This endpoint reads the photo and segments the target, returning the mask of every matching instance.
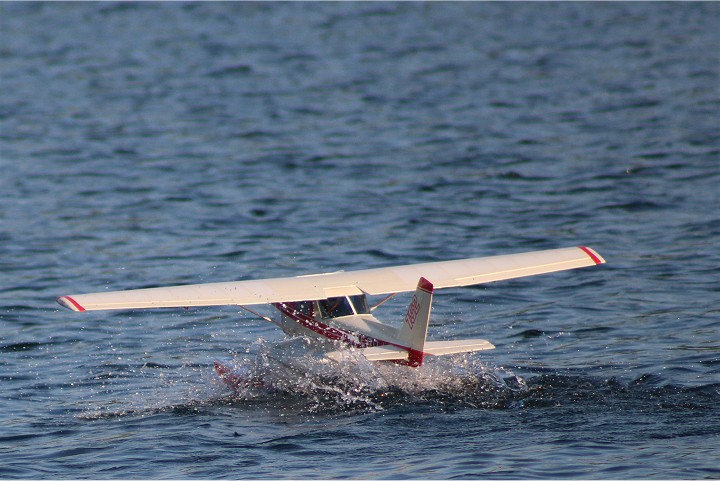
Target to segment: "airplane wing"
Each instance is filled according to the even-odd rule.
[[[595,265],[605,263],[604,259],[589,247],[571,247],[566,248],[507,255],[434,262],[409,265],[285,278],[277,278],[191,285],[61,296],[57,300],[59,304],[74,311],[174,307],[190,307],[220,305],[245,305],[325,299],[329,297],[364,294],[377,295],[414,291],[419,278],[426,277],[437,289],[441,288],[465,286]]]

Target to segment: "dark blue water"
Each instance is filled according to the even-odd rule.
[[[322,3],[12,3],[0,5],[0,478],[720,478],[720,58],[720,3]],[[53,303],[58,295],[102,290],[294,275],[580,245],[594,246],[609,262],[606,266],[437,293],[429,337],[436,340],[484,336],[498,346],[494,351],[429,362],[420,370],[348,362],[331,370],[317,362],[300,373],[274,363],[265,353],[287,341],[275,328],[231,307],[183,311],[70,313]],[[274,377],[278,390],[248,389],[235,396],[216,380],[211,365],[216,358],[233,358],[242,368]],[[399,322],[408,301],[399,298],[378,313],[389,322]]]

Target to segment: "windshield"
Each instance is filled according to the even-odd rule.
[[[370,312],[367,301],[366,296],[361,294],[362,295],[351,296],[350,298],[357,314],[369,314]]]

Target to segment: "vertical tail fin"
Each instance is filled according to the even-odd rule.
[[[418,285],[409,307],[402,327],[400,333],[400,339],[404,347],[408,347],[408,365],[417,367],[422,364],[424,357],[423,351],[427,334],[430,317],[430,313],[433,294],[433,284],[423,277],[419,279]]]

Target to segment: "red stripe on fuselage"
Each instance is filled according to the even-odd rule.
[[[332,327],[322,323],[313,318],[295,310],[284,304],[276,303],[274,305],[281,313],[309,330],[329,339],[339,341],[353,348],[364,348],[388,345],[396,347],[408,351],[408,359],[404,360],[390,361],[395,363],[415,367],[421,366],[426,355],[425,352],[362,334]]]
[[[339,341],[355,348],[362,348],[379,346],[388,344],[387,342],[365,335],[333,327],[322,323],[313,318],[295,310],[284,304],[277,303],[273,304],[282,314],[296,322],[307,329],[329,339]]]

